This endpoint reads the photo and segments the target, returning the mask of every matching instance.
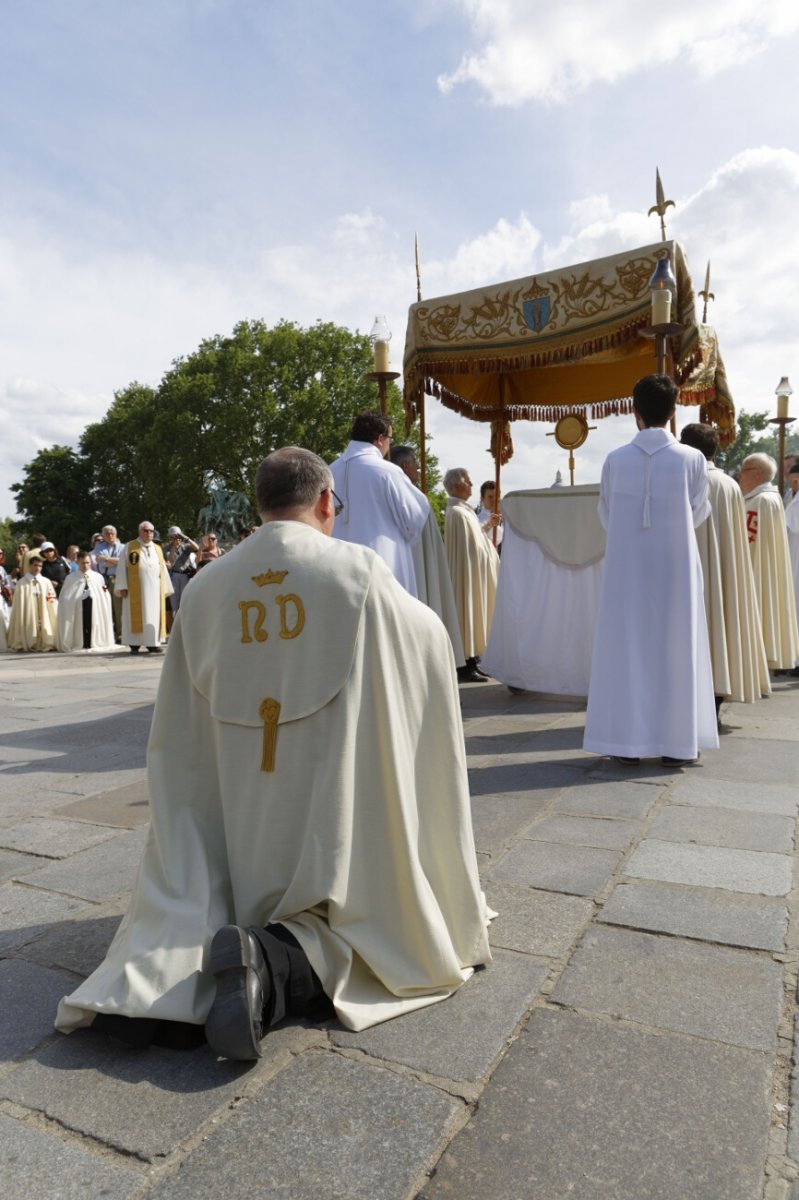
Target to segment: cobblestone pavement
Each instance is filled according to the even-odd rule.
[[[447,1002],[356,1035],[333,1026],[285,1025],[266,1038],[263,1060],[251,1068],[217,1061],[209,1051],[128,1050],[87,1030],[64,1038],[51,1028],[56,1002],[101,960],[123,909],[135,872],[149,811],[143,754],[162,659],[114,656],[2,656],[0,663],[0,1194],[4,1199],[282,1197],[292,1200],[441,1200],[798,1200],[799,1106],[791,1091],[797,964],[793,846],[799,787],[799,680],[777,679],[774,697],[755,706],[729,706],[721,748],[690,769],[622,768],[581,751],[583,704],[481,684],[461,688],[479,859],[489,900],[500,914],[490,928],[495,960]]]

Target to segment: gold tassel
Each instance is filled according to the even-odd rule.
[[[259,715],[264,723],[263,736],[263,745],[261,770],[265,772],[273,772],[275,768],[276,742],[277,737],[278,723],[281,707],[280,703],[276,699],[268,698],[262,701],[259,707]]]

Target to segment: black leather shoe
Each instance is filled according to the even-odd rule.
[[[148,653],[163,653],[162,647],[158,646],[153,646],[151,647],[147,646]]]
[[[130,654],[137,654],[140,652],[140,648],[137,644],[136,646],[130,646],[129,649]]]
[[[640,758],[636,757],[612,756],[612,760],[623,765],[638,765],[640,762]]]
[[[488,682],[488,678],[479,672],[475,666],[467,665],[457,669],[458,683],[484,683]]]
[[[272,988],[270,975],[260,944],[247,929],[229,924],[217,931],[211,943],[210,968],[217,981],[216,995],[205,1025],[206,1038],[212,1050],[218,1055],[235,1060],[255,1060],[261,1056],[260,1041],[264,1035],[263,1016],[265,1006],[271,998]]]
[[[661,756],[661,765],[674,767],[679,766],[693,765],[699,761],[699,755],[695,758],[678,758],[667,756]]]

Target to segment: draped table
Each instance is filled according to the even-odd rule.
[[[489,641],[481,660],[481,669],[507,685],[537,692],[575,696],[587,696],[605,545],[605,533],[597,514],[599,483],[572,487],[510,492],[501,501],[505,529],[498,589]]]

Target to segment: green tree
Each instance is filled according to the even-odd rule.
[[[117,393],[104,419],[86,427],[80,439],[80,449],[90,468],[90,485],[94,516],[94,529],[101,529],[104,524],[114,524],[122,540],[135,536],[140,521],[146,517],[157,518],[153,506],[158,504],[158,473],[163,467],[162,448],[153,444],[152,431],[158,408],[158,394],[150,387],[135,382]]]
[[[68,446],[57,445],[39,451],[32,461],[24,466],[25,476],[24,481],[12,484],[10,490],[15,494],[20,520],[13,525],[17,534],[34,530],[44,531],[62,553],[68,543],[87,544],[94,525],[94,505],[91,492],[91,473],[89,465],[83,456]]]
[[[721,452],[717,458],[718,465],[728,474],[737,475],[741,464],[746,457],[753,453],[766,453],[776,458],[778,454],[777,435],[773,426],[770,432],[763,434],[768,428],[770,417],[768,412],[751,413],[740,411],[737,418],[738,434],[735,441],[725,452]],[[799,435],[795,434],[786,439],[786,454],[799,453]]]

